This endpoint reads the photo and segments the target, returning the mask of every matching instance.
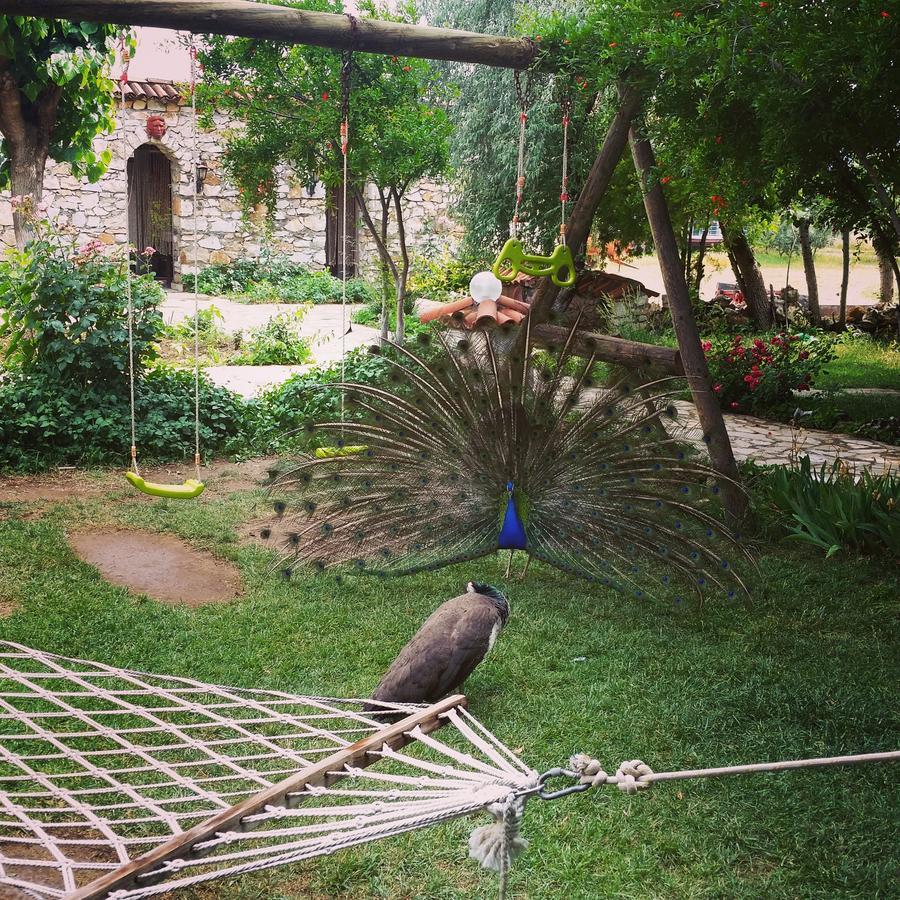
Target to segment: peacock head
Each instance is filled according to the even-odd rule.
[[[492,600],[495,604],[501,617],[501,623],[504,627],[509,617],[511,607],[507,596],[497,588],[489,584],[471,581],[467,585],[467,592],[479,594],[487,597]]]

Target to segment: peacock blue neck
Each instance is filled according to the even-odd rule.
[[[518,550],[527,550],[527,538],[522,520],[517,507],[514,492],[514,485],[511,480],[507,485],[507,504],[502,525],[498,539],[498,549]]]

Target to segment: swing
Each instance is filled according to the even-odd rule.
[[[132,273],[129,259],[127,266],[126,285],[128,324],[130,402],[131,428],[131,469],[125,473],[126,480],[139,491],[150,496],[169,499],[194,499],[204,492],[205,486],[200,475],[199,390],[199,312],[197,294],[197,267],[196,262],[197,232],[197,188],[196,179],[192,179],[193,189],[193,206],[194,278],[194,396],[195,418],[194,425],[195,451],[194,460],[196,477],[185,480],[183,484],[166,484],[147,481],[141,476],[137,460],[134,362],[133,336],[134,314],[132,291]],[[197,118],[195,88],[196,84],[196,49],[192,42],[190,50],[191,64],[192,131],[193,141],[193,172],[197,171]],[[120,77],[121,109],[124,110],[129,58],[123,41],[123,70]],[[127,165],[122,168],[127,172]]]
[[[349,330],[346,323],[347,283],[347,217],[348,213],[347,194],[349,136],[349,109],[352,54],[346,51],[342,57],[341,76],[341,109],[342,117],[340,129],[340,143],[343,162],[342,207],[342,254],[341,258],[342,278],[342,336],[341,359],[341,382],[345,382],[346,346],[346,335]],[[369,448],[365,445],[345,446],[340,442],[337,446],[328,446],[317,448],[314,452],[315,458],[322,460],[356,455],[364,452]],[[342,391],[341,396],[341,423],[345,422],[344,395]]]
[[[560,198],[562,209],[562,224],[560,228],[560,241],[549,256],[526,253],[518,235],[519,216],[525,183],[525,137],[527,118],[527,99],[522,90],[517,71],[516,76],[516,91],[520,104],[520,127],[515,209],[510,226],[510,237],[503,246],[490,271],[502,282],[512,282],[520,272],[530,276],[543,277],[549,276],[554,284],[560,287],[572,287],[575,283],[575,269],[571,249],[566,245],[565,228],[565,206],[568,199],[568,136],[569,114],[568,105],[564,105],[563,124],[562,186]]]

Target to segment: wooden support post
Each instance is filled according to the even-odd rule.
[[[189,856],[192,846],[220,832],[241,830],[241,822],[245,817],[259,813],[267,807],[287,804],[287,794],[304,790],[307,785],[329,786],[345,777],[340,772],[346,765],[363,769],[377,760],[371,755],[387,745],[396,750],[412,742],[409,732],[417,727],[426,734],[445,725],[442,715],[453,709],[466,707],[466,698],[462,695],[453,695],[372,734],[225,810],[185,832],[174,836],[164,843],[120,868],[98,878],[68,896],[66,900],[101,900],[114,891],[137,886],[137,875],[153,871],[167,860]],[[153,884],[153,879],[142,879],[141,884]]]
[[[578,256],[585,247],[597,207],[608,190],[613,175],[627,144],[630,124],[640,107],[641,99],[637,88],[629,86],[622,89],[620,106],[609,127],[602,146],[573,207],[566,228],[566,241],[574,256]],[[550,279],[546,277],[538,288],[532,301],[530,315],[535,325],[546,321],[560,290]]]
[[[530,39],[490,35],[305,10],[244,0],[0,0],[0,13],[6,14],[136,26],[151,26],[202,33],[233,35],[289,43],[300,43],[330,48],[481,64],[517,69],[527,68],[534,60],[537,48]]]
[[[685,375],[679,352],[672,348],[647,344],[602,334],[578,331],[573,338],[571,349],[577,356],[588,357],[594,354],[599,360],[635,369],[651,369],[661,374],[680,376]],[[570,332],[570,328],[545,323],[534,327],[531,334],[532,342],[537,347],[560,347],[564,345]]]
[[[650,142],[631,127],[630,138],[632,155],[641,183],[644,202],[668,299],[670,312],[681,355],[681,360],[691,391],[703,434],[714,469],[723,476],[722,491],[727,511],[736,519],[742,517],[746,509],[746,498],[738,484],[739,476],[732,448],[718,401],[711,389],[708,369],[697,326],[692,313],[689,294],[682,267],[676,239],[662,188],[656,174],[656,165]]]

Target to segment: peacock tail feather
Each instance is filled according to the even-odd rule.
[[[309,437],[353,453],[320,454],[301,458],[275,477],[276,512],[285,541],[280,565],[288,570],[299,565],[346,574],[390,576],[408,574],[487,556],[501,549],[518,549],[569,574],[642,595],[721,592],[730,597],[748,590],[734,563],[750,556],[723,525],[716,476],[682,441],[672,401],[676,387],[670,379],[631,389],[627,383],[598,387],[590,376],[597,358],[578,359],[570,350],[577,322],[563,346],[551,354],[551,364],[537,365],[530,351],[507,351],[501,333],[475,332],[458,341],[444,331],[423,336],[420,350],[390,344],[383,354],[390,365],[386,384],[339,384],[345,396],[346,421],[308,425]]]

